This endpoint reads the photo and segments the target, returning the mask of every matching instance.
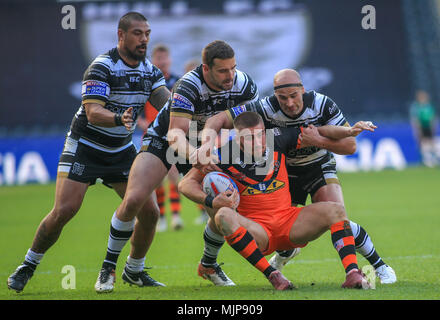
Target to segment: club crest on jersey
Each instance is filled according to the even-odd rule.
[[[194,107],[192,103],[185,97],[177,93],[174,93],[173,98],[172,104],[172,108],[176,108],[188,110],[194,112]]]
[[[87,80],[89,81],[84,81],[82,87],[82,94],[85,95],[95,95],[104,97],[108,97],[110,93],[110,87],[107,83],[95,80]]]
[[[273,179],[275,180],[264,181],[247,187],[240,195],[247,196],[261,194],[266,194],[271,193],[280,189],[284,187],[285,183],[281,181],[277,180]]]

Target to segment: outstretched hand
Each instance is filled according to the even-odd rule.
[[[367,131],[374,132],[374,130],[378,127],[375,125],[370,121],[359,121],[352,126],[350,130],[350,135],[354,137],[360,134],[361,132],[366,130]]]

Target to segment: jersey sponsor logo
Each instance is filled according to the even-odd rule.
[[[234,116],[236,117],[240,114],[246,111],[246,109],[245,105],[240,105],[242,106],[239,106],[231,108],[231,110]]]
[[[177,108],[187,110],[193,112],[194,112],[194,107],[192,103],[185,97],[177,93],[174,93],[173,97],[172,108]]]
[[[82,95],[95,95],[104,97],[108,97],[110,93],[110,87],[107,83],[95,80],[89,80],[84,82],[83,81],[82,90]]]
[[[266,194],[271,193],[280,189],[284,187],[285,183],[279,180],[273,179],[275,180],[264,181],[247,187],[241,194],[241,195],[246,196],[248,196],[260,194]]]

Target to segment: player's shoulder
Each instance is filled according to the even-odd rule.
[[[269,96],[266,96],[258,100],[257,105],[263,110],[272,115],[277,112],[281,109],[279,105],[279,103],[275,95],[273,94]]]
[[[200,66],[190,71],[185,74],[179,79],[176,81],[178,87],[182,86],[190,88],[195,91],[201,91],[202,86],[203,82],[202,68],[201,65]]]
[[[113,69],[114,67],[121,58],[120,57],[116,47],[115,47],[106,52],[106,53],[98,55],[92,62],[91,64],[92,66],[97,65],[102,65],[108,68],[109,69]]]
[[[304,106],[308,107],[317,111],[323,110],[323,109],[331,107],[335,104],[333,100],[328,96],[324,94],[318,92],[314,90],[306,91],[303,95],[303,100]]]
[[[236,72],[236,78],[234,82],[234,86],[232,90],[233,91],[241,91],[255,87],[256,89],[256,85],[253,80],[247,73],[237,69]]]
[[[196,101],[202,95],[203,87],[203,79],[201,75],[201,66],[184,74],[181,78],[177,80],[173,87],[173,97],[175,94],[183,96],[192,101]]]

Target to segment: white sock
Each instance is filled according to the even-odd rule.
[[[202,264],[207,265],[215,264],[219,252],[225,241],[223,236],[216,233],[211,230],[208,224],[206,224],[204,232],[204,252],[201,260]]]
[[[25,261],[30,263],[36,266],[39,264],[44,255],[44,253],[37,253],[29,249],[25,257]]]
[[[112,218],[110,232],[108,240],[108,244],[107,253],[103,264],[111,264],[115,266],[120,253],[127,242],[130,238],[133,232],[135,223],[135,217],[133,220],[126,222],[119,220],[116,216],[116,211]]]
[[[145,258],[135,259],[128,256],[127,259],[126,266],[129,271],[135,273],[141,272],[144,270]]]

